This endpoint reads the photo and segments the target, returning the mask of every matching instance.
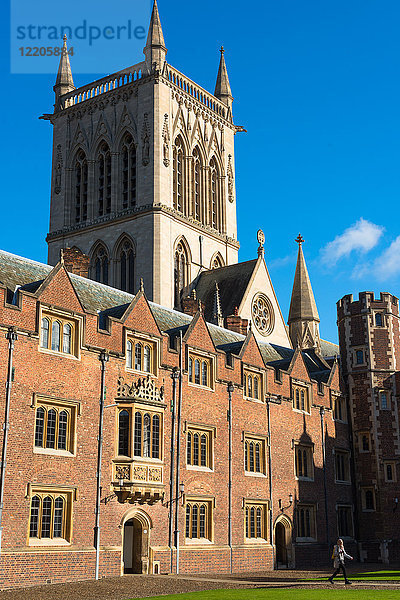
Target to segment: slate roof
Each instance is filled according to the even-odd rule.
[[[99,313],[101,324],[105,323],[107,317],[121,318],[135,296],[122,291],[74,274],[70,274],[71,280],[78,297],[86,310]],[[53,267],[14,255],[0,250],[0,282],[14,294],[17,287],[34,293],[51,271]],[[230,284],[232,293],[237,300],[246,287],[254,268],[256,261],[248,261],[206,273],[202,285],[203,291],[215,283],[215,275]],[[172,337],[178,336],[180,330],[185,333],[192,320],[189,315],[149,302],[150,308],[161,331],[167,333]],[[216,348],[233,354],[238,355],[245,340],[245,336],[210,323],[208,323],[208,328]],[[288,369],[295,350],[264,342],[260,342],[259,347],[265,363],[277,368]],[[325,380],[329,375],[329,368],[311,349],[303,352],[310,374],[317,379]],[[339,354],[339,347],[332,343],[321,340],[322,355],[331,357]],[[235,295],[233,276],[235,272],[239,275],[239,281],[237,287],[240,291]],[[225,297],[225,310],[230,311],[229,306],[236,306],[235,299],[230,302]]]
[[[207,321],[211,321],[213,310],[215,290],[215,282],[217,282],[219,287],[220,303],[223,318],[234,314],[235,307],[239,307],[252,275],[258,259],[252,260],[202,272],[195,286],[197,299],[201,300],[204,304],[204,316]]]

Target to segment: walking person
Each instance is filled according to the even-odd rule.
[[[335,570],[331,577],[327,580],[332,584],[334,583],[333,579],[341,570],[345,579],[345,584],[350,585],[351,583],[347,577],[345,566],[345,557],[353,561],[353,557],[346,553],[344,546],[343,539],[339,538],[336,545],[335,544],[332,556],[334,560],[334,566]]]

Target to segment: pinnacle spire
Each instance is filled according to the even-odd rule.
[[[214,95],[231,108],[233,99],[226,65],[224,55],[225,51],[223,45],[220,50],[221,54],[220,62],[216,85]]]
[[[294,347],[299,344],[301,348],[319,348],[319,316],[308,272],[302,248],[304,240],[300,234],[295,241],[299,244],[295,275],[288,320],[291,340]]]
[[[55,86],[54,84],[53,90],[55,91],[56,99],[55,107],[57,111],[61,108],[60,103],[60,96],[69,92],[75,89],[69,58],[68,52],[67,41],[67,37],[68,36],[64,35],[63,40],[63,45]]]
[[[144,49],[144,53],[146,57],[146,62],[150,72],[156,63],[156,69],[162,69],[164,64],[167,51],[166,47],[158,9],[157,0],[154,0],[153,8],[151,18],[148,34],[146,46]]]
[[[213,309],[212,322],[217,325],[221,327],[223,327],[223,318],[220,301],[219,287],[217,281],[215,281],[215,287],[214,298]]]

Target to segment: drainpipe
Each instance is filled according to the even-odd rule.
[[[180,345],[179,368],[179,388],[178,399],[177,422],[177,444],[176,453],[177,457],[175,491],[175,535],[176,557],[176,574],[179,574],[180,543],[179,537],[180,533],[179,526],[179,509],[180,487],[180,460],[181,424],[182,393],[182,373],[183,363],[182,348],[183,344],[182,337],[182,330],[180,333]]]
[[[1,463],[0,478],[0,552],[1,554],[3,528],[2,524],[4,497],[4,485],[7,460],[8,433],[10,425],[9,420],[10,406],[11,392],[13,376],[13,357],[14,345],[18,338],[15,327],[10,327],[5,337],[9,343],[8,368],[6,386],[6,393],[5,416],[3,427],[3,439]]]
[[[230,381],[227,388],[229,400],[228,416],[229,436],[229,451],[228,455],[229,469],[228,496],[228,543],[230,551],[230,573],[233,573],[233,559],[232,536],[232,394],[234,390],[234,384]]]
[[[324,490],[325,511],[326,523],[326,541],[329,545],[330,537],[329,529],[328,512],[327,484],[326,463],[326,454],[325,441],[324,422],[324,418],[325,410],[322,406],[320,409],[321,429],[322,456],[323,460],[323,468]]]
[[[269,486],[269,497],[270,511],[269,515],[270,525],[270,543],[272,548],[273,560],[273,564],[275,567],[275,550],[273,534],[273,499],[272,476],[272,465],[271,442],[271,432],[270,409],[270,397],[266,397],[267,419],[268,446],[268,464]]]
[[[175,432],[176,410],[176,395],[177,381],[179,377],[179,371],[176,367],[171,375],[173,386],[172,414],[171,435],[171,441],[170,458],[171,462],[170,467],[170,487],[169,510],[169,536],[170,558],[170,571],[172,574],[173,566],[173,506],[174,484],[175,458]]]
[[[103,350],[100,354],[99,359],[101,363],[101,377],[100,408],[98,444],[97,471],[96,473],[97,485],[95,517],[94,538],[94,544],[96,553],[95,562],[95,579],[99,580],[99,563],[100,541],[100,513],[101,491],[101,473],[102,459],[103,437],[104,402],[105,398],[105,378],[106,364],[109,360],[109,355]]]

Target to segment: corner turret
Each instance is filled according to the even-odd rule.
[[[161,70],[163,69],[167,53],[158,9],[157,0],[154,0],[153,8],[146,45],[144,52],[146,59],[147,70],[150,72],[154,69]]]

